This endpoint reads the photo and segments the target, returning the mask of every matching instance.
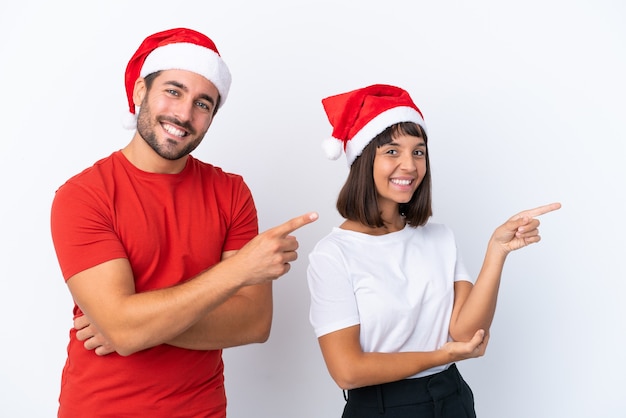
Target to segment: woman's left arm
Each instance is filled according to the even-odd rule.
[[[510,218],[502,225],[495,230],[489,241],[481,270],[474,285],[469,282],[463,281],[456,282],[454,287],[455,293],[453,310],[450,325],[450,335],[456,341],[469,341],[478,329],[484,329],[488,334],[495,312],[497,299],[504,263],[509,253],[531,244],[539,242],[541,238],[538,229],[540,222],[536,217],[561,208],[560,203],[553,203],[532,209],[523,211]]]

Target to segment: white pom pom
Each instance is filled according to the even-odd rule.
[[[131,130],[132,129],[136,129],[137,127],[137,119],[136,115],[126,111],[126,113],[125,114],[121,116],[121,123],[123,127],[123,128]]]
[[[322,148],[325,154],[329,159],[333,160],[337,160],[341,155],[343,148],[343,144],[340,140],[330,137],[323,140],[322,144]]]

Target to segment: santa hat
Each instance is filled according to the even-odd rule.
[[[175,28],[150,35],[144,40],[128,63],[125,75],[125,85],[130,113],[123,122],[125,127],[133,130],[136,126],[136,111],[133,96],[134,85],[137,79],[158,71],[174,69],[191,71],[201,75],[214,84],[220,94],[220,107],[225,103],[231,83],[231,75],[228,68],[222,59],[213,41],[202,33],[186,28]]]
[[[322,145],[327,158],[335,160],[339,158],[343,148],[349,167],[354,162],[371,140],[391,125],[402,122],[414,122],[426,130],[423,115],[406,91],[400,88],[389,85],[378,84],[325,98],[322,102],[329,121],[333,127],[332,138],[327,138]]]

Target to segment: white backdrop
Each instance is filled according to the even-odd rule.
[[[195,156],[244,176],[255,195],[262,230],[313,209],[322,217],[297,233],[301,245],[300,260],[275,285],[275,320],[269,342],[230,350],[225,353],[229,417],[298,418],[339,417],[343,402],[342,393],[329,378],[308,320],[308,291],[305,278],[306,256],[316,241],[340,221],[333,207],[347,170],[344,160],[326,161],[319,144],[331,131],[320,103],[323,97],[374,83],[391,83],[407,88],[424,113],[429,131],[434,180],[435,220],[453,227],[469,269],[476,275],[491,230],[517,211],[558,200],[564,208],[543,218],[541,243],[512,255],[507,263],[488,355],[459,365],[476,396],[477,410],[481,418],[624,417],[625,275],[625,190],[626,4],[618,0],[441,1],[290,1],[285,0],[201,2],[180,1],[6,1],[0,7],[1,154],[0,327],[0,417],[54,417],[73,305],[58,268],[49,233],[49,208],[55,189],[72,175],[128,143],[131,133],[122,129],[119,121],[126,108],[122,76],[127,61],[146,34],[172,27],[189,26],[212,36],[234,76],[231,95]]]

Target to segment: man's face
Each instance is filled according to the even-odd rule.
[[[154,79],[149,91],[144,89],[137,120],[137,130],[139,134],[154,151],[161,157],[168,160],[177,160],[191,153],[201,142],[213,119],[219,95],[217,88],[209,81],[201,75],[186,70],[168,70],[162,72]]]

